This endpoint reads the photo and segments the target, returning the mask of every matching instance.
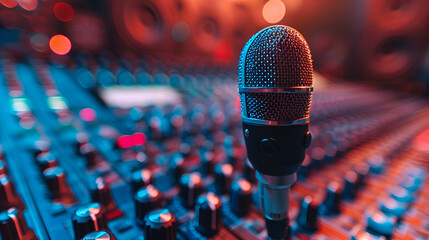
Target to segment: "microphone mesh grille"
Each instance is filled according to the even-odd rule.
[[[279,25],[266,28],[254,35],[246,44],[241,54],[239,62],[239,87],[273,88],[302,87],[312,87],[313,68],[310,51],[308,46],[303,36],[297,31],[288,27]],[[312,93],[240,93],[241,104],[246,106],[245,112],[242,108],[243,117],[265,120],[276,121],[293,121],[308,117],[311,101]],[[243,115],[247,112],[247,116]]]
[[[247,117],[249,118],[266,120],[275,121],[294,121],[301,118],[308,117],[311,100],[311,93],[296,93],[292,94],[274,93],[239,93],[242,100],[244,96],[240,95],[245,95],[246,102],[247,108]],[[243,103],[241,106],[243,107]],[[242,111],[243,114],[243,108]]]

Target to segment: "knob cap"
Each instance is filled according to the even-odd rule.
[[[244,176],[250,183],[255,184],[256,182],[255,170],[253,166],[251,164],[249,160],[248,159],[245,161],[244,168]]]
[[[16,240],[33,240],[37,239],[37,238],[32,230],[28,228],[26,224],[23,216],[21,212],[20,212],[15,208],[11,208],[5,211],[0,212],[0,233],[1,239]]]
[[[341,202],[342,190],[340,186],[337,182],[330,182],[327,187],[326,196],[321,208],[322,212],[322,214],[336,214],[340,213],[340,206]]]
[[[68,186],[66,181],[65,174],[64,170],[60,167],[52,167],[43,171],[43,175],[46,183],[48,187],[51,192],[51,197],[56,198],[63,196],[63,195],[68,193]]]
[[[160,192],[152,185],[148,185],[147,187],[139,189],[134,196],[136,222],[141,226],[143,225],[143,221],[146,214],[151,211],[157,208],[161,208],[162,203],[161,201],[162,197]]]
[[[37,163],[39,166],[42,172],[47,169],[52,167],[56,167],[58,166],[58,162],[55,156],[50,152],[46,152],[38,155],[36,159],[37,159]]]
[[[366,183],[366,179],[369,173],[369,166],[365,163],[361,163],[355,166],[355,171],[358,175],[358,180],[357,185],[358,183],[358,188],[360,188],[364,187],[365,183]]]
[[[345,174],[345,182],[344,186],[343,197],[347,199],[353,199],[356,197],[359,186],[358,184],[359,178],[358,174],[353,171],[350,171]]]
[[[81,154],[85,157],[87,167],[93,167],[95,164],[96,166],[97,155],[97,151],[94,145],[90,144],[91,143],[88,143],[81,145],[79,150]]]
[[[145,216],[144,221],[144,239],[149,240],[156,240],[160,239],[171,240],[177,240],[176,233],[177,229],[177,225],[175,217],[168,209],[158,209],[150,212]]]
[[[190,173],[192,174],[183,175],[180,180],[180,197],[182,205],[187,208],[192,208],[195,206],[195,202],[198,196],[203,193],[204,189],[203,184],[203,182],[199,173]]]
[[[90,233],[85,235],[81,240],[116,240],[116,238],[114,235],[114,234],[107,230],[102,230],[104,231],[100,231],[92,232]]]
[[[208,193],[199,197],[196,204],[195,208],[194,225],[197,231],[203,235],[207,237],[211,237],[217,234],[222,223],[221,219],[222,215],[221,210],[222,204],[221,200],[218,196],[213,193]]]
[[[241,177],[238,181],[234,181],[231,186],[230,203],[230,207],[232,212],[239,216],[244,216],[248,214],[252,201],[252,193],[253,191],[252,186],[248,181]]]
[[[183,156],[179,153],[177,153],[172,155],[169,161],[169,171],[170,171],[172,176],[174,176],[175,182],[178,183],[182,175],[184,174],[185,170],[185,165]]]
[[[0,175],[4,175],[8,173],[7,172],[6,166],[3,160],[2,159],[0,155]]]
[[[22,204],[21,200],[19,196],[16,192],[12,182],[10,180],[6,175],[0,175],[0,210],[6,210],[10,208],[11,207],[15,207],[21,209],[22,205]]]
[[[99,177],[95,179],[95,181],[90,185],[90,189],[91,199],[94,202],[98,202],[105,206],[107,211],[108,210],[114,208],[115,208],[115,204],[111,197],[110,186],[109,184],[104,182],[103,178]]]
[[[148,186],[148,185],[153,183],[153,177],[152,172],[146,169],[141,169],[143,170],[139,170],[132,173],[131,178],[131,186],[134,193],[138,191],[140,188]]]
[[[201,154],[201,173],[207,176],[211,176],[214,173],[215,161],[214,155],[212,151],[206,151]]]
[[[313,232],[317,230],[318,212],[318,206],[317,202],[313,200],[312,196],[307,196],[301,201],[300,208],[297,218],[296,222],[297,221],[298,225],[305,229]]]
[[[75,212],[72,217],[72,222],[76,240],[79,240],[89,233],[107,228],[107,220],[105,215],[105,211],[100,203],[90,203],[82,206],[78,208]]]
[[[230,164],[220,164],[215,166],[215,187],[216,193],[220,195],[227,194],[229,193],[231,185],[233,174],[233,166]]]

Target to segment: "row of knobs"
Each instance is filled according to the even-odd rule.
[[[33,240],[37,239],[37,238],[33,231],[28,227],[25,221],[22,211],[24,210],[24,206],[19,196],[15,190],[15,188],[11,180],[8,176],[8,172],[4,160],[4,156],[2,152],[1,145],[0,147],[0,239],[17,240]]]
[[[340,210],[341,201],[346,200],[352,200],[356,197],[358,190],[364,186],[365,180],[369,172],[369,169],[367,165],[358,165],[355,170],[345,173],[345,178],[343,186],[336,182],[331,182],[327,185],[324,201],[321,203],[310,196],[306,196],[301,202],[300,206],[300,210],[298,215],[296,221],[300,226],[309,231],[316,231],[317,227],[318,215],[321,214],[326,215],[339,214],[341,209]]]
[[[204,186],[200,173],[192,173],[181,176],[179,183],[180,187],[179,199],[183,207],[187,209],[195,209],[195,213],[194,224],[197,231],[204,236],[209,237],[214,236],[217,232],[221,224],[221,212],[222,200],[214,193],[203,194]],[[163,219],[172,219],[167,223],[154,223],[151,219],[160,218],[158,215],[165,216],[169,215],[168,210],[164,209],[154,213],[150,210],[162,208],[162,194],[149,182],[145,182],[149,184],[137,190],[134,196],[136,215],[136,222],[145,229],[148,239],[165,239],[163,238],[151,238],[151,228],[160,224],[163,226],[160,231],[163,233],[156,232],[154,236],[159,236],[159,234],[168,234],[176,226],[170,222],[175,221],[173,217],[166,217]],[[248,213],[252,202],[252,184],[243,178],[233,182],[230,186],[230,207],[231,211],[238,216],[243,216]],[[143,169],[140,173],[141,176],[145,174]],[[150,217],[153,214],[159,217]],[[166,224],[172,227],[167,229]],[[175,239],[173,238],[164,238],[167,239]]]

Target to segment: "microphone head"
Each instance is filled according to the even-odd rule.
[[[266,28],[260,31],[251,38],[246,44],[241,53],[239,61],[239,92],[240,96],[243,122],[264,125],[294,125],[308,122],[310,105],[311,105],[313,78],[313,69],[311,56],[308,44],[302,35],[294,29],[286,26],[278,25],[274,25]]]

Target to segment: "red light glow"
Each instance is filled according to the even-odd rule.
[[[38,1],[36,0],[19,0],[18,2],[20,6],[24,9],[28,11],[32,11],[35,10],[38,4]]]
[[[133,146],[133,140],[131,136],[129,135],[122,135],[124,136],[120,136],[117,140],[117,143],[120,148],[129,148]]]
[[[50,47],[53,52],[59,55],[64,55],[68,53],[71,49],[72,46],[70,41],[66,36],[62,35],[55,35],[50,39],[49,44]]]
[[[233,49],[231,43],[227,41],[223,40],[221,40],[216,44],[214,52],[214,60],[217,62],[224,63],[228,63],[231,61],[232,57]]]
[[[74,11],[72,7],[67,3],[63,2],[58,2],[60,3],[55,4],[54,9],[54,13],[56,17],[60,20],[64,22],[67,22],[72,20],[74,16]]]
[[[8,8],[12,8],[16,6],[18,3],[18,1],[16,0],[0,0],[0,3],[4,5],[4,6]]]
[[[87,122],[94,121],[96,119],[96,115],[94,110],[89,108],[85,108],[85,109],[80,110],[79,115],[82,120]]]
[[[277,23],[282,20],[285,15],[286,9],[284,2],[280,0],[269,0],[264,6],[262,11],[263,17],[267,22],[273,24]]]
[[[143,145],[146,141],[146,136],[142,133],[135,133],[131,136],[133,144],[135,146]]]

